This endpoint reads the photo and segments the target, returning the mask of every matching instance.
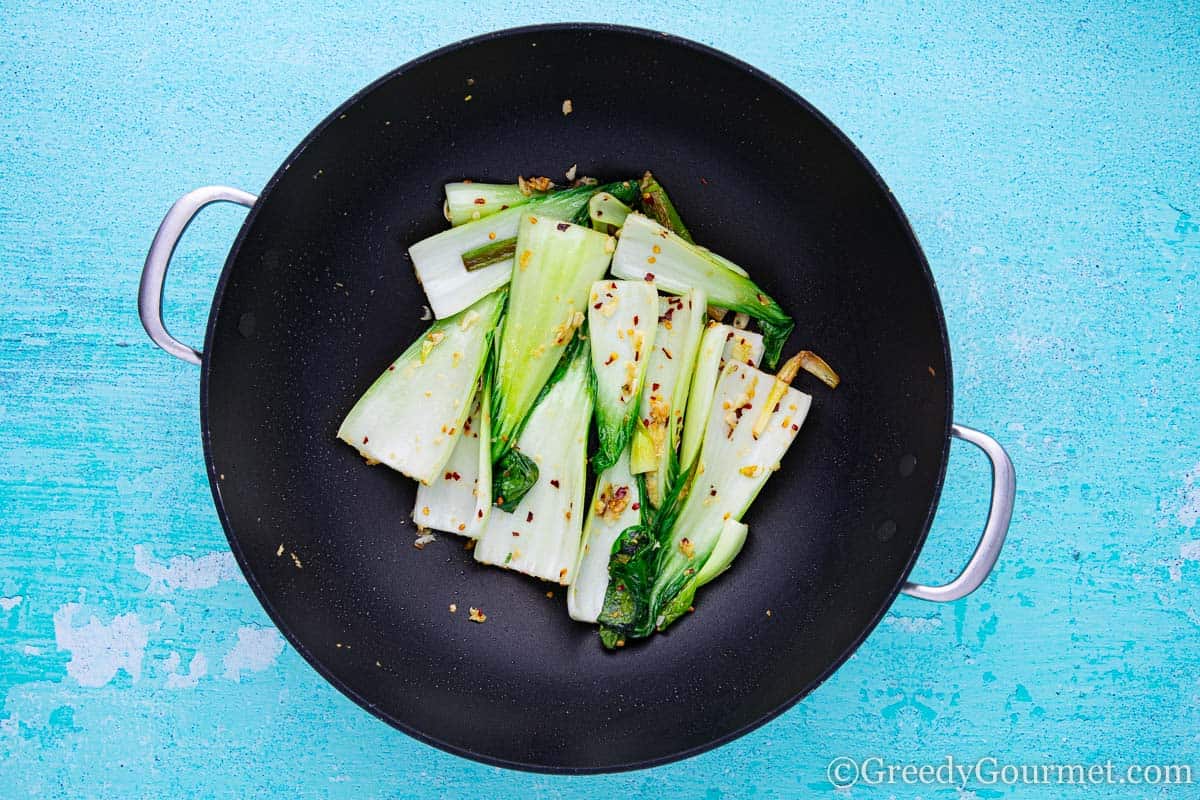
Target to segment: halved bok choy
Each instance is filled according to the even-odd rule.
[[[774,368],[783,345],[794,327],[793,321],[779,305],[742,272],[735,270],[731,262],[687,241],[648,217],[631,213],[625,220],[612,266],[612,273],[617,277],[634,280],[653,280],[660,290],[679,295],[694,287],[704,290],[710,305],[743,313],[757,320],[763,334],[765,351],[764,364]]]
[[[460,439],[503,306],[504,291],[489,294],[456,315],[434,322],[428,330],[388,367],[355,404],[340,426],[337,437],[355,447],[370,463],[382,463],[422,483],[429,484],[438,478]]]
[[[493,458],[496,462],[512,448],[531,409],[579,327],[585,322],[588,298],[592,286],[606,271],[615,245],[613,238],[574,224],[536,215],[525,211],[520,220],[517,241],[518,255],[497,355],[493,396]]]
[[[531,489],[509,511],[493,507],[485,528],[474,549],[474,557],[479,562],[504,567],[565,586],[572,581],[578,559],[581,529],[585,514],[586,455],[588,424],[593,410],[587,348],[584,342],[577,342],[567,354],[562,372],[537,402],[517,443],[520,452],[538,464],[538,477]]]
[[[490,450],[490,377],[485,367],[482,383],[471,409],[462,426],[462,432],[449,459],[442,469],[441,475],[428,484],[418,484],[412,520],[420,527],[477,538],[483,531],[492,508],[492,466]]]
[[[704,568],[715,552],[728,563],[740,548],[739,529],[726,527],[729,521],[739,522],[792,443],[809,410],[812,397],[789,386],[795,372],[790,361],[777,377],[731,360],[722,371],[706,421],[702,448],[687,488],[676,487],[652,526],[633,526],[618,538],[610,566],[610,582],[600,618],[602,640],[607,647],[618,646],[628,638],[649,635],[654,629],[663,630],[691,607],[700,577],[709,579],[729,565],[716,562],[707,573]],[[725,536],[732,537],[719,552],[718,545]],[[687,414],[700,413],[694,405]]]
[[[691,378],[702,339],[706,318],[706,300],[703,290],[693,289],[683,295],[660,298],[658,329],[650,355],[633,442],[632,470],[636,474],[646,473],[648,500],[656,507],[660,506],[671,482],[675,480],[678,470],[678,451],[691,385]]]
[[[596,418],[599,447],[592,460],[593,470],[599,473],[613,465],[628,443],[639,410],[643,381],[657,329],[659,298],[653,284],[642,281],[602,280],[593,284],[589,298],[588,321],[592,369],[595,376]]]
[[[609,564],[614,543],[624,530],[638,523],[642,514],[642,499],[638,479],[630,472],[629,450],[625,448],[614,464],[598,475],[582,533],[581,545],[572,583],[568,591],[568,613],[576,621],[596,623],[602,609],[609,582]]]
[[[625,181],[599,186],[583,186],[529,197],[523,204],[496,211],[479,219],[468,221],[429,237],[410,246],[408,253],[418,280],[423,286],[433,313],[439,319],[453,314],[508,283],[513,271],[518,225],[526,215],[567,221],[582,216],[587,221],[588,201],[597,191],[605,191],[616,196],[630,197],[636,190],[636,182]],[[491,203],[484,194],[485,205]]]

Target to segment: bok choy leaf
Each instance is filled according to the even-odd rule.
[[[455,449],[472,402],[504,301],[504,291],[488,295],[455,316],[435,321],[426,332],[383,372],[353,407],[340,426],[337,436],[356,448],[369,461],[383,463],[424,484],[431,484],[439,475]]]
[[[613,238],[574,224],[537,216],[526,211],[520,220],[517,248],[517,267],[514,272],[497,357],[493,397],[493,459],[498,462],[513,445],[526,418],[578,328],[584,323],[589,291],[593,283],[604,274],[614,247]]]
[[[571,583],[578,558],[581,528],[585,513],[586,455],[588,423],[592,413],[592,399],[586,347],[571,348],[565,370],[538,401],[520,435],[518,451],[539,466],[537,482],[510,511],[494,507],[474,551],[474,558],[479,562],[503,567],[565,585]]]
[[[680,294],[693,287],[704,289],[710,305],[744,313],[758,321],[764,335],[764,362],[770,367],[774,367],[782,347],[794,326],[792,319],[749,278],[730,268],[730,262],[692,244],[646,216],[631,213],[625,220],[611,270],[616,277],[634,280],[653,280],[660,290]]]
[[[589,302],[588,319],[592,370],[595,377],[596,415],[599,449],[592,459],[594,472],[602,472],[614,464],[628,443],[638,412],[644,376],[657,329],[659,297],[652,283],[642,282],[603,280],[592,284]]]

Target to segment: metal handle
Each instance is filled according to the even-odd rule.
[[[162,318],[162,303],[163,289],[170,260],[181,237],[196,214],[207,205],[217,202],[231,202],[250,208],[258,200],[255,196],[235,188],[220,186],[206,186],[188,193],[175,202],[165,216],[156,233],[149,250],[140,281],[138,301],[139,314],[143,325],[151,340],[169,354],[195,365],[201,365],[202,353],[175,339],[167,330]]]
[[[986,434],[954,423],[950,430],[954,437],[975,445],[988,456],[992,470],[992,487],[991,502],[986,524],[975,551],[959,576],[945,585],[931,586],[906,582],[902,589],[903,593],[916,598],[940,602],[949,602],[962,598],[977,589],[987,578],[996,564],[1010,524],[1015,500],[1015,472],[1011,459],[999,443]]]

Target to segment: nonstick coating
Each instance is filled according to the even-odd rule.
[[[485,762],[539,771],[596,772],[647,766],[691,755],[747,732],[797,702],[847,658],[891,604],[919,549],[937,503],[948,450],[951,397],[947,336],[931,273],[904,217],[878,176],[842,134],[797,95],[746,65],[697,44],[643,30],[569,25],[505,31],[449,47],[400,68],[354,97],[318,127],[274,176],[245,223],[221,276],[208,329],[202,378],[202,427],[216,504],[234,552],[265,608],[298,651],[333,684],[373,714],[430,744]],[[568,619],[563,588],[474,563],[461,538],[444,534],[420,551],[413,546],[414,483],[383,467],[370,468],[334,435],[341,418],[382,369],[421,332],[424,297],[405,254],[408,245],[443,228],[441,186],[459,178],[514,182],[518,174],[560,176],[575,163],[581,174],[617,180],[651,168],[667,188],[697,240],[743,265],[798,321],[786,353],[809,347],[828,359],[844,380],[833,392],[802,372],[796,384],[815,399],[798,441],[747,516],[751,537],[731,572],[699,594],[696,611],[665,634],[608,654],[593,629]],[[472,605],[487,612],[485,625],[467,621]]]

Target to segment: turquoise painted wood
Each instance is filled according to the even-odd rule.
[[[1194,2],[1123,4],[754,3],[663,0],[624,11],[597,3],[182,2],[162,4],[4,2],[0,35],[0,176],[0,784],[4,798],[261,797],[587,797],[829,797],[826,763],[837,756],[921,763],[994,756],[1001,762],[1200,762],[1200,431],[1195,398],[1200,379],[1200,8]],[[197,423],[197,371],[153,348],[139,329],[134,300],[141,259],[162,213],[184,190],[219,181],[256,192],[293,146],[327,111],[380,74],[431,48],[497,27],[599,16],[697,38],[763,68],[815,102],[859,144],[891,185],[925,246],[940,288],[954,349],[957,421],[992,432],[1010,448],[1021,483],[1011,537],[994,577],[969,599],[942,607],[903,597],[859,652],[826,685],[774,723],[714,753],[652,771],[577,780],[512,773],[467,762],[423,746],[379,723],[322,682],[272,628],[231,561],[205,485]],[[216,275],[242,217],[231,206],[206,212],[184,239],[168,289],[167,314],[178,336],[199,343]],[[948,578],[969,552],[986,511],[986,463],[969,446],[955,445],[944,499],[916,578]],[[842,797],[1047,797],[1061,790],[973,784],[964,793],[952,787],[856,786]],[[1098,788],[1088,796],[1160,797],[1156,788]],[[1197,797],[1194,784],[1165,796]]]

